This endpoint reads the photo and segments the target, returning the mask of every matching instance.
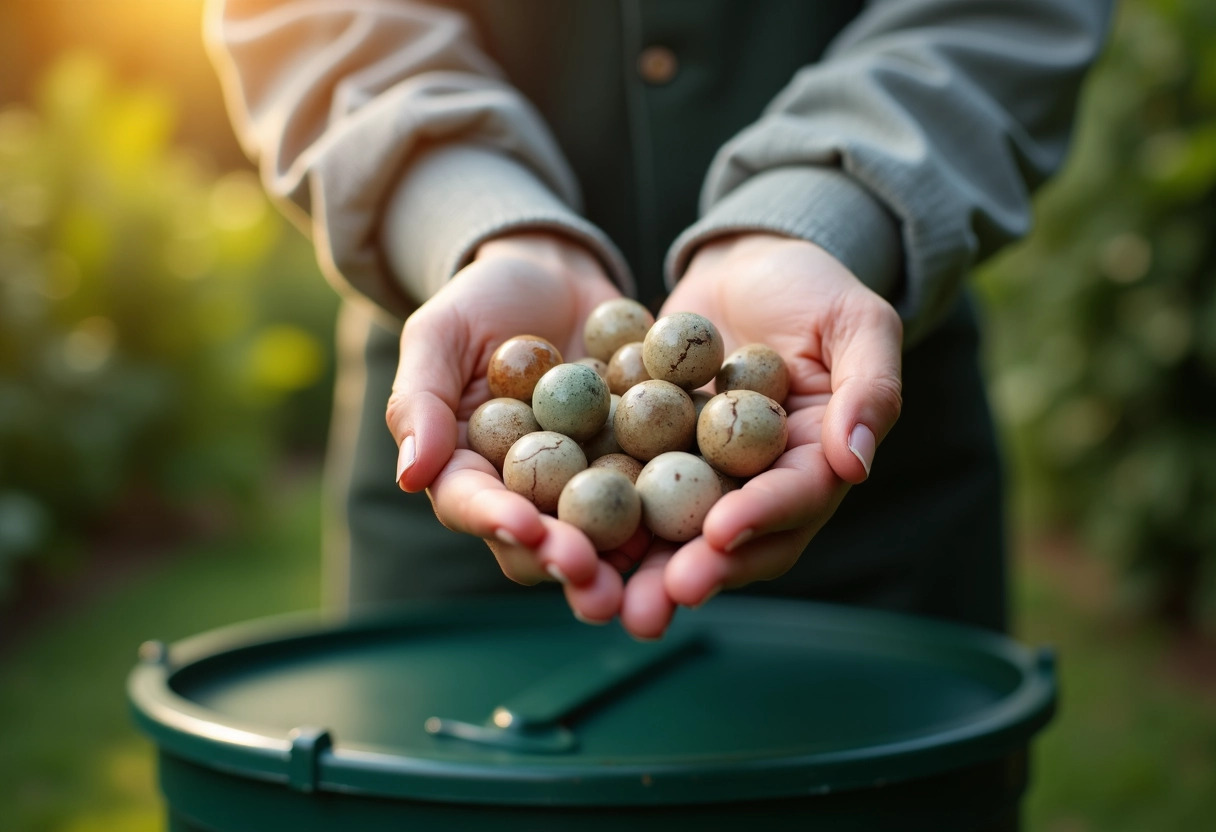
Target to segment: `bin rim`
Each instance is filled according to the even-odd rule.
[[[563,604],[513,598],[414,602],[343,619],[315,612],[283,614],[217,629],[173,643],[145,642],[126,686],[134,722],[162,751],[215,770],[252,779],[280,783],[302,791],[324,791],[392,798],[493,805],[640,806],[787,798],[878,786],[936,775],[1022,752],[1032,737],[1054,717],[1058,695],[1055,652],[1049,647],[1029,648],[1007,636],[943,621],[896,613],[799,600],[728,596],[719,598],[697,614],[750,621],[774,609],[800,608],[814,614],[816,631],[879,631],[907,642],[944,641],[954,650],[986,654],[1020,674],[1020,681],[1008,695],[976,713],[968,722],[928,734],[853,749],[751,758],[730,753],[694,761],[626,763],[580,768],[575,777],[555,771],[545,758],[523,755],[506,765],[417,757],[331,735],[325,726],[299,726],[287,731],[271,730],[216,712],[173,691],[173,674],[200,662],[268,646],[365,637],[415,625],[432,627],[446,619],[464,626],[481,619],[489,624],[509,612],[514,623],[569,615]]]

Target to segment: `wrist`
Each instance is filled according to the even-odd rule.
[[[694,251],[689,261],[684,277],[707,271],[716,271],[730,264],[737,264],[741,261],[754,261],[774,253],[803,254],[813,253],[818,257],[832,257],[821,246],[806,240],[766,231],[748,231],[717,236],[706,241]]]
[[[557,271],[601,278],[608,282],[608,276],[597,258],[584,246],[572,238],[561,234],[543,230],[528,229],[510,232],[488,239],[479,245],[473,257],[475,261],[503,258],[528,261],[536,265]]]

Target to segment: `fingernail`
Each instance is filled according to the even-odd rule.
[[[563,585],[569,585],[569,580],[559,568],[554,564],[550,563],[545,566],[546,572],[558,582]]]
[[[732,552],[741,546],[753,537],[754,533],[754,529],[745,529],[727,544],[724,550],[728,553]]]
[[[721,584],[713,588],[703,599],[701,602],[691,607],[693,609],[699,609],[702,607],[717,595],[722,589]]]
[[[848,443],[849,450],[854,454],[863,465],[867,476],[869,476],[875,452],[876,442],[874,435],[868,427],[859,423],[853,429],[849,436]]]
[[[400,487],[403,476],[414,463],[416,460],[416,441],[412,434],[406,436],[400,447],[397,468],[396,481]]]
[[[593,619],[585,616],[576,610],[572,610],[574,617],[581,622],[593,626],[603,626],[609,623],[609,620],[603,620]]]
[[[513,534],[504,528],[499,528],[495,530],[495,537],[501,542],[509,546],[519,546],[519,541]]]

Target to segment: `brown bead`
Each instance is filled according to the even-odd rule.
[[[647,461],[664,452],[689,449],[696,431],[695,407],[688,393],[672,383],[659,380],[647,380],[630,388],[621,398],[614,417],[614,429],[617,442],[625,452],[637,459]]]
[[[616,298],[600,304],[589,314],[584,326],[584,344],[589,355],[607,362],[616,350],[626,343],[643,340],[649,328],[654,322],[654,317],[647,308],[637,301],[627,298]]]
[[[630,387],[651,378],[642,359],[643,342],[637,341],[625,344],[615,351],[607,366],[606,378],[610,391],[617,395],[623,395]]]
[[[541,430],[529,405],[511,397],[493,398],[479,406],[469,418],[467,432],[469,448],[488,460],[501,472],[506,453],[515,442],[524,435]]]
[[[784,403],[789,390],[790,380],[788,369],[782,357],[771,347],[757,342],[739,348],[727,356],[715,379],[715,389],[717,393],[724,393],[731,390],[744,389],[760,393],[780,404]]]
[[[641,517],[641,500],[632,482],[625,474],[610,468],[588,469],[576,474],[566,483],[558,499],[557,518],[580,529],[591,541],[597,551],[606,551],[618,548],[630,539],[638,527]]]
[[[588,468],[609,468],[619,471],[627,476],[631,482],[635,482],[643,467],[643,463],[624,453],[620,452],[601,456],[590,462]]]
[[[764,471],[784,452],[788,438],[787,414],[780,404],[758,392],[739,389],[716,395],[703,409],[696,426],[697,443],[702,455],[716,470],[734,477],[750,477]]]
[[[720,334],[712,322],[700,315],[688,312],[672,313],[659,319],[649,330],[644,340],[643,356],[646,368],[652,378],[668,381],[687,390],[693,390],[713,380],[721,367],[724,355],[724,349]]]
[[[620,399],[619,395],[611,394],[608,416],[604,425],[596,435],[581,443],[582,448],[589,462],[609,454],[621,453],[622,449],[615,439],[614,416]]]
[[[503,462],[503,482],[508,489],[525,497],[544,513],[555,514],[562,489],[573,476],[587,467],[586,457],[575,441],[564,435],[548,431],[540,431],[524,435],[508,450]]]
[[[492,397],[510,397],[531,404],[532,394],[537,381],[551,368],[562,363],[561,353],[551,342],[538,336],[530,335],[520,335],[504,341],[491,356],[487,370],[487,380]]]

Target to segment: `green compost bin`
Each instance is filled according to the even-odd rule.
[[[1028,741],[1052,716],[1056,689],[1053,657],[993,633],[911,617],[807,602],[724,597],[696,611],[683,611],[663,641],[636,643],[615,626],[596,628],[577,623],[559,596],[428,603],[339,624],[292,618],[229,628],[174,644],[146,643],[128,683],[135,720],[156,744],[170,830],[218,832],[432,830],[665,830],[690,821],[704,829],[749,828],[925,832],[1014,830],[1027,778]]]

